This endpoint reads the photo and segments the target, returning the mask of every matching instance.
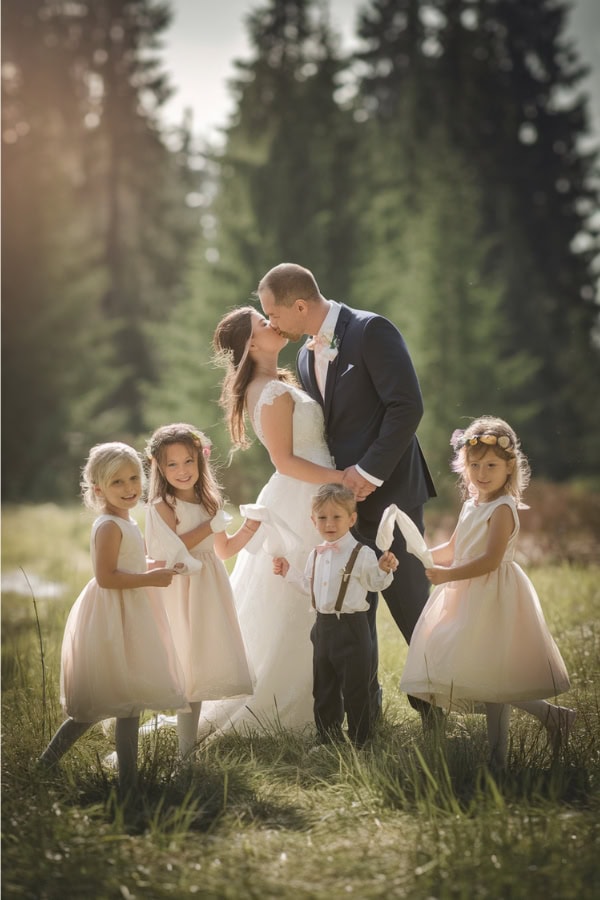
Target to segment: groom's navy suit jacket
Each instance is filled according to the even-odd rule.
[[[414,510],[435,494],[435,488],[415,433],[423,413],[423,402],[417,377],[403,337],[395,326],[383,317],[366,311],[354,310],[342,304],[335,331],[339,354],[329,365],[325,395],[323,400],[315,378],[314,353],[303,345],[298,354],[296,367],[304,390],[323,406],[327,442],[338,469],[358,464],[364,471],[383,480],[383,485],[358,504],[359,530],[366,537],[374,538],[383,511],[391,502],[407,512]]]
[[[365,311],[354,310],[342,304],[335,330],[339,355],[329,364],[324,400],[321,395],[315,377],[314,352],[304,345],[298,353],[297,368],[304,391],[323,405],[327,443],[338,470],[357,464],[366,472],[383,480],[383,484],[357,505],[358,518],[354,533],[358,540],[365,538],[373,544],[383,510],[393,502],[410,516],[423,531],[423,503],[435,494],[435,489],[415,433],[423,413],[423,402],[417,377],[404,340],[396,327],[385,318]],[[393,617],[408,643],[428,596],[429,586],[422,564],[407,551],[404,539],[396,527],[391,548],[399,563],[392,584],[382,593]],[[368,618],[372,637],[371,712],[374,719],[381,710],[381,691],[378,680],[378,647],[376,627],[377,594],[370,594]],[[409,697],[411,704],[423,713],[431,709],[425,701]]]

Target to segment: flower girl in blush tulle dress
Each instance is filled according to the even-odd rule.
[[[238,620],[228,575],[222,560],[234,555],[246,545],[260,526],[260,522],[247,519],[234,535],[229,536],[225,530],[231,518],[224,511],[220,490],[210,462],[210,441],[202,432],[185,422],[159,427],[148,442],[147,454],[151,462],[150,482],[145,531],[147,550],[152,557],[178,567],[182,574],[160,593],[168,616],[175,645],[184,672],[186,697],[191,711],[176,714],[180,755],[187,756],[197,742],[198,722],[203,701],[247,696],[253,693],[253,681]]]
[[[140,712],[147,709],[179,708],[185,706],[183,679],[163,606],[148,593],[151,586],[166,587],[177,576],[173,568],[158,567],[148,572],[143,539],[139,527],[130,515],[142,494],[143,472],[140,458],[133,447],[113,441],[92,448],[83,472],[82,489],[85,504],[100,514],[93,524],[91,536],[91,552],[94,576],[83,590],[71,610],[66,623],[61,654],[61,702],[69,717],[60,727],[40,758],[42,765],[53,765],[92,724],[106,718],[116,717],[116,750],[120,788],[124,793],[134,787],[137,770],[138,724]]]
[[[519,524],[517,509],[530,476],[529,466],[513,429],[501,419],[485,416],[477,419],[463,432],[454,432],[452,439],[455,455],[452,468],[462,476],[465,495],[469,497],[463,505],[454,533],[448,542],[432,549],[434,565],[425,572],[435,586],[413,632],[400,689],[450,710],[468,710],[476,703],[485,703],[492,765],[504,766],[507,754],[510,707],[515,706],[535,715],[545,726],[554,745],[567,736],[577,714],[571,709],[555,705],[545,700],[569,689],[570,683],[564,662],[548,628],[533,584],[514,560]]]

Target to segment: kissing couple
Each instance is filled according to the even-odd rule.
[[[249,447],[248,423],[269,454],[275,470],[255,501],[258,508],[272,512],[274,520],[283,520],[301,541],[286,557],[300,570],[320,537],[311,520],[311,502],[320,484],[340,483],[351,489],[357,500],[357,518],[351,534],[372,549],[384,510],[393,503],[408,515],[423,535],[423,505],[436,492],[415,433],[424,412],[419,382],[405,342],[399,330],[385,317],[324,298],[311,270],[295,263],[282,263],[269,270],[260,281],[256,292],[264,314],[249,305],[228,312],[217,325],[212,343],[225,368],[220,398],[234,450]],[[236,558],[231,581],[239,623],[255,678],[255,691],[251,697],[203,702],[198,737],[214,732],[259,730],[265,728],[299,729],[313,722],[313,682],[311,632],[315,615],[294,588],[273,572],[273,556],[279,554],[262,527]],[[422,563],[406,550],[406,542],[396,525],[390,550],[399,561],[391,585],[381,592],[407,644],[429,594],[429,585]],[[369,691],[371,719],[375,723],[381,711],[376,620],[378,593],[368,593],[371,666]],[[279,366],[279,354],[289,341],[302,341],[297,358],[297,376]],[[427,723],[432,708],[423,700],[408,697]]]

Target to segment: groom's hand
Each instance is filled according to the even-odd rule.
[[[345,469],[343,474],[342,483],[347,487],[354,492],[357,501],[363,500],[375,490],[376,486],[359,474],[354,465]]]

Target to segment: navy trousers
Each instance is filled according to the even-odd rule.
[[[371,719],[370,688],[372,664],[372,637],[367,611],[339,615],[317,613],[316,621],[311,631],[311,640],[313,644],[313,690],[315,723],[321,739],[325,741],[342,738],[342,724],[346,713],[349,739],[359,747],[363,746],[371,734]]]

